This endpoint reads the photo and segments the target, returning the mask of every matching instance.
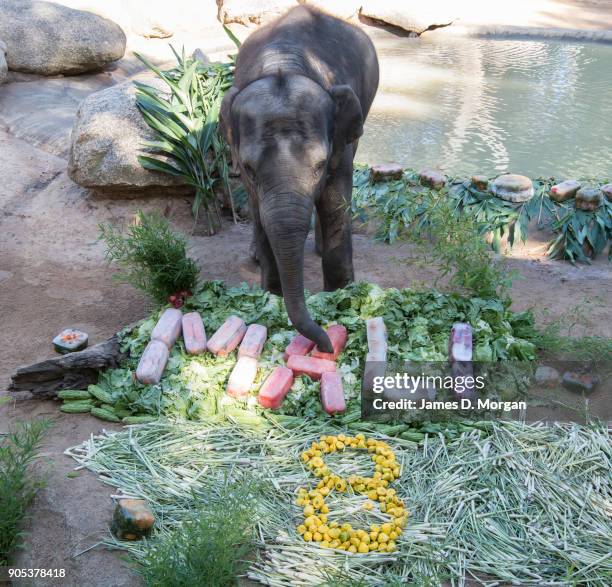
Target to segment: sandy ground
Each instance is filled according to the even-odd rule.
[[[13,76],[13,82],[0,89],[0,168],[3,172],[0,188],[0,304],[2,324],[0,367],[0,390],[7,387],[10,375],[18,366],[50,357],[52,337],[64,327],[73,326],[88,331],[92,345],[103,340],[125,325],[144,316],[151,307],[141,294],[112,280],[112,271],[105,262],[103,245],[97,241],[97,224],[104,221],[125,222],[138,210],[163,210],[170,207],[174,226],[189,233],[193,228],[188,198],[160,196],[128,200],[99,197],[73,184],[66,174],[66,151],[71,122],[78,102],[85,94],[125,78],[138,68],[128,58],[111,71],[81,78],[43,80],[29,76]],[[31,511],[25,547],[14,562],[20,567],[65,568],[66,579],[33,583],[37,585],[96,586],[118,586],[139,584],[117,554],[99,549],[75,556],[94,544],[106,530],[111,514],[113,489],[100,483],[93,475],[83,470],[76,478],[67,477],[74,464],[62,451],[104,428],[117,428],[87,416],[60,414],[55,402],[13,398],[0,409],[0,433],[5,432],[13,421],[38,417],[52,418],[55,423],[47,438],[38,472],[48,480],[47,488],[40,492]],[[612,271],[604,259],[587,268],[548,260],[542,255],[545,235],[538,236],[513,252],[510,265],[522,275],[512,288],[516,310],[534,306],[544,321],[572,312],[579,305],[580,324],[573,332],[612,336],[610,297]],[[354,235],[354,256],[357,278],[377,282],[384,287],[431,286],[437,274],[423,262],[415,249],[408,245],[388,246],[374,242],[368,234]],[[191,236],[191,252],[199,261],[203,279],[223,279],[231,283],[258,281],[258,269],[248,260],[249,225],[227,223],[216,237]],[[305,271],[306,285],[312,292],[322,289],[320,261],[309,238]],[[225,41],[211,35],[207,40],[209,50],[223,50]],[[151,41],[151,54],[160,53],[161,42]]]

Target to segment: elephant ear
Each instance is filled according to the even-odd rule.
[[[360,102],[355,93],[349,85],[339,85],[331,88],[330,94],[334,102],[334,123],[333,144],[331,160],[331,164],[332,168],[337,167],[340,161],[342,155],[347,145],[352,143],[358,139],[363,133],[363,114]]]
[[[225,93],[222,101],[220,111],[218,129],[221,134],[229,145],[231,154],[232,164],[232,172],[237,174],[238,170],[237,143],[237,133],[234,128],[234,123],[231,116],[231,110],[233,102],[239,91],[237,87],[233,86]]]
[[[229,144],[233,145],[234,134],[233,123],[231,115],[231,110],[233,102],[239,91],[237,87],[233,86],[225,93],[221,104],[219,124],[219,131]]]

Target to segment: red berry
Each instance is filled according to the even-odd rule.
[[[168,299],[170,303],[174,304],[176,300],[176,296],[174,295],[170,295]]]

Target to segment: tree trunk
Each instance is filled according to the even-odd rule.
[[[56,397],[58,391],[64,389],[86,389],[89,384],[96,383],[101,370],[118,367],[120,363],[127,355],[120,351],[119,336],[116,334],[108,340],[81,351],[59,356],[51,359],[20,368],[12,375],[9,390],[13,392],[30,391],[34,397],[43,399]]]

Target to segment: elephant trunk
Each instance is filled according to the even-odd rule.
[[[310,227],[313,205],[310,198],[294,193],[270,195],[261,208],[261,220],[275,257],[279,273],[283,295],[288,315],[293,325],[302,335],[316,343],[319,349],[325,352],[332,352],[332,346],[328,336],[320,326],[315,323],[307,311],[304,294],[303,266],[304,262],[304,245]]]

